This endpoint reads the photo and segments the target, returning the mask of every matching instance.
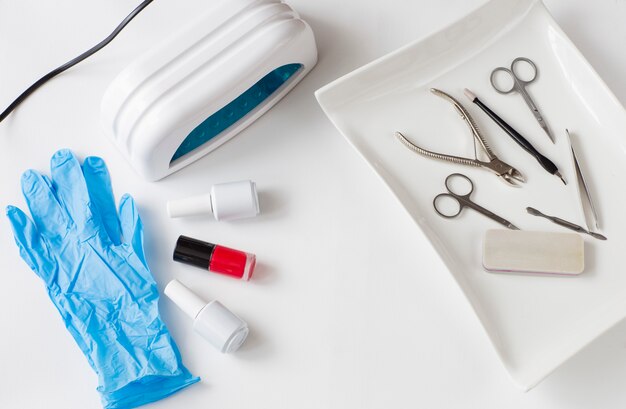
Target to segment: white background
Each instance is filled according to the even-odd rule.
[[[110,80],[138,54],[169,35],[207,5],[205,1],[156,0],[105,50],[47,84],[0,126],[0,205],[25,205],[19,190],[19,175],[28,167],[47,172],[49,158],[58,148],[69,147],[82,157],[95,154],[107,160],[117,197],[128,191],[137,199],[145,226],[147,259],[161,288],[172,278],[177,278],[208,299],[217,298],[248,322],[253,332],[242,350],[233,355],[221,355],[191,332],[191,322],[165,298],[160,308],[190,370],[203,378],[201,383],[156,404],[152,408],[296,408],[301,409],[396,408],[623,408],[626,403],[626,324],[622,323],[574,357],[527,395],[514,388],[467,303],[426,239],[379,180],[325,118],[312,95],[316,89],[342,75],[413,40],[436,31],[481,4],[483,0],[290,1],[316,32],[320,56],[318,66],[276,107],[221,149],[161,182],[147,184],[138,177],[99,130],[99,101]],[[42,283],[20,259],[5,218],[0,218],[0,408],[100,408],[96,379],[45,293]],[[38,77],[100,41],[140,1],[8,0],[0,1],[0,110]],[[546,0],[549,10],[621,101],[626,104],[625,1]],[[226,224],[203,218],[168,220],[164,207],[166,199],[206,192],[212,184],[246,178],[255,179],[261,192],[262,215],[255,219]],[[248,284],[171,262],[171,250],[179,233],[256,253],[260,263],[255,278]]]

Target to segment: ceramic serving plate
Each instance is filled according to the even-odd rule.
[[[408,45],[345,76],[317,91],[316,95],[325,113],[392,191],[430,241],[472,305],[502,361],[515,383],[528,391],[562,363],[626,316],[626,276],[620,255],[626,248],[626,239],[619,230],[626,225],[626,196],[614,184],[618,175],[626,173],[626,111],[555,22],[540,1],[534,0],[492,0],[442,31]],[[433,196],[444,191],[445,176],[460,171],[473,179],[475,189],[471,199],[526,230],[565,231],[552,223],[525,213],[527,206],[585,225],[574,181],[575,173],[564,129],[572,133],[582,168],[598,208],[601,232],[609,238],[604,242],[585,237],[585,273],[574,277],[486,273],[482,266],[481,249],[484,232],[501,226],[468,208],[455,220],[443,219],[432,210]],[[470,132],[449,103],[429,93],[431,86],[446,91],[463,103],[473,116],[497,155],[526,175],[527,181],[521,189],[507,186],[489,171],[432,160],[412,153],[393,136],[396,129],[424,148],[473,158],[474,150]],[[490,72],[496,67],[507,66],[519,55],[534,60],[540,76],[527,88],[557,138],[552,144],[518,94],[500,95],[490,86]],[[462,94],[466,86],[555,162],[570,184],[564,186],[558,178],[548,174]]]

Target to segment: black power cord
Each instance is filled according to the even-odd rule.
[[[146,7],[154,0],[145,0],[131,12],[115,29],[111,34],[99,43],[87,51],[66,63],[51,71],[39,79],[14,100],[0,115],[0,123],[26,99],[39,88],[51,79],[86,59],[100,50],[110,43],[123,29],[131,21]]]

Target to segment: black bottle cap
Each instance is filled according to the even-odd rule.
[[[215,246],[214,244],[181,235],[178,239],[175,248],[173,256],[174,261],[176,261],[195,266],[208,270]]]

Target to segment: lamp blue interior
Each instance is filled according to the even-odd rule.
[[[245,116],[269,97],[293,76],[297,72],[302,68],[302,64],[294,63],[281,66],[275,69],[266,75],[239,96],[199,124],[185,139],[174,154],[170,162],[171,163],[196,149],[208,141],[217,136],[232,125]]]

